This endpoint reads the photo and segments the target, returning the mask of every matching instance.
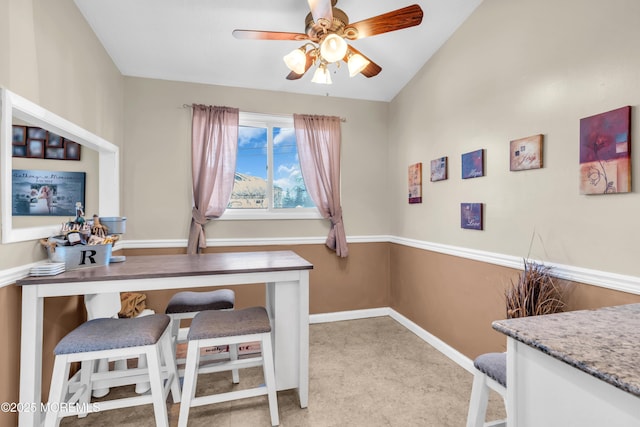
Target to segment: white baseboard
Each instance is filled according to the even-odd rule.
[[[470,372],[474,371],[473,361],[469,358],[427,331],[415,323],[399,313],[392,309],[390,309],[390,316],[426,342],[466,370]]]
[[[315,324],[349,320],[353,320],[385,316],[389,316],[405,327],[434,348],[466,370],[473,374],[474,369],[472,360],[438,338],[425,330],[409,319],[389,307],[380,307],[382,308],[337,312],[333,313],[314,314],[309,316],[309,320],[310,324]]]
[[[367,309],[359,310],[336,312],[310,315],[309,320],[310,324],[324,323],[348,320],[353,320],[377,317],[388,316],[390,315],[390,309],[386,306],[381,308]]]

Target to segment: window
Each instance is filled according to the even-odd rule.
[[[307,192],[300,168],[292,117],[267,115],[241,112],[234,186],[229,204],[221,219],[265,219],[322,218]]]

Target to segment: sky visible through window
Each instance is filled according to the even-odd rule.
[[[237,177],[230,207],[249,208],[266,208],[267,200],[261,201],[260,197],[266,198],[266,186],[269,179],[267,166],[268,150],[268,128],[244,126],[240,126],[239,130],[238,151],[236,173],[250,178],[242,184]],[[274,202],[272,207],[279,208],[314,207],[307,194],[300,168],[294,128],[273,127],[273,194]],[[251,177],[260,178],[260,180],[252,180]]]
[[[236,169],[237,173],[263,178],[266,182],[267,176],[267,128],[240,126],[238,140],[238,154],[236,164]]]

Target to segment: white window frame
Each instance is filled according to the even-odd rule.
[[[289,128],[294,128],[293,116],[242,112],[239,113],[239,126],[264,127],[268,128],[267,137],[267,197],[273,203],[273,134],[272,130],[274,127]],[[239,209],[227,208],[219,220],[263,220],[304,219],[322,219],[322,216],[316,207],[310,208],[273,208],[269,207],[265,209]]]

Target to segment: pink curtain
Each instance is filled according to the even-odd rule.
[[[335,117],[304,115],[294,114],[294,125],[302,173],[307,191],[324,218],[331,219],[331,228],[325,244],[335,251],[339,257],[348,257],[348,250],[342,215],[342,211],[340,199],[340,166],[341,136],[340,117]]]
[[[193,203],[192,214],[187,251],[188,254],[197,254],[201,248],[206,248],[206,237],[203,227],[210,218],[217,218],[223,214],[231,196],[235,174],[238,135],[239,115],[239,110],[234,108],[209,106],[193,104],[192,131],[192,161]]]

